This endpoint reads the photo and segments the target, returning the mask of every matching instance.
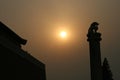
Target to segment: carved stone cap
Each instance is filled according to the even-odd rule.
[[[88,37],[87,41],[101,41],[102,40],[101,37],[101,33],[97,33],[99,32],[95,33],[88,33],[87,36]]]

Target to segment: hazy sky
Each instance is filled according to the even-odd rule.
[[[93,21],[96,21],[100,23],[99,28],[99,30],[102,34],[101,48],[102,60],[103,62],[104,57],[107,57],[112,71],[113,73],[114,80],[119,80],[120,78],[120,41],[120,30],[120,0],[0,0],[0,21],[7,25],[14,31],[23,38],[28,40],[28,43],[23,48],[29,52],[32,55],[41,61],[46,64],[46,68],[47,80],[90,80],[89,51],[89,46],[87,40],[86,42],[87,36],[86,38],[87,31],[90,25]],[[58,35],[60,30],[65,30],[68,32],[68,36],[66,40],[62,40]]]

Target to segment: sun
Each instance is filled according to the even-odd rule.
[[[60,37],[62,38],[66,38],[67,36],[67,32],[63,31],[60,32]]]

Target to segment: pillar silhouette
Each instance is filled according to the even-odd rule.
[[[90,62],[91,76],[91,80],[103,80],[102,76],[102,72],[101,57],[100,45],[101,37],[101,33],[99,33],[97,32],[98,28],[98,24],[99,23],[95,22],[93,23],[92,23],[88,31],[87,37],[88,37],[87,41],[89,42],[90,58]]]

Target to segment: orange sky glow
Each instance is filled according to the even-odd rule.
[[[27,44],[24,46],[22,48],[38,59],[46,64],[46,68],[47,80],[90,80],[90,74],[89,49],[86,35],[89,27],[92,22],[96,21],[100,24],[99,26],[99,30],[102,34],[101,48],[102,58],[103,59],[104,57],[108,57],[108,61],[110,61],[110,65],[113,72],[113,75],[115,80],[119,80],[120,66],[115,62],[120,61],[119,55],[120,57],[120,41],[120,37],[119,33],[120,27],[120,0],[109,0],[109,2],[106,0],[1,0],[0,3],[0,20],[15,32],[23,38],[28,40]],[[65,31],[66,33],[66,38],[61,38],[60,35],[61,31]]]

